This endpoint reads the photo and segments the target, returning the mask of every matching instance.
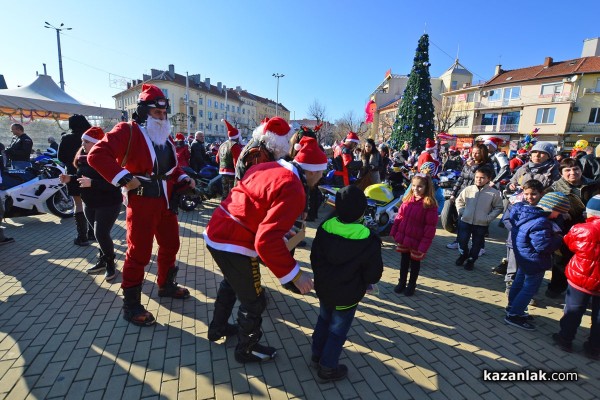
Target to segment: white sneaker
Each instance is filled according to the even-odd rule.
[[[449,249],[458,249],[459,247],[459,246],[458,242],[452,242],[448,244],[445,246]]]
[[[484,248],[483,248],[481,249],[480,250],[478,256],[480,257],[484,255],[486,252]]]

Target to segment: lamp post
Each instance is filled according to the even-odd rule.
[[[66,30],[70,30],[73,28],[63,28],[64,24],[65,23],[61,23],[59,27],[55,27],[49,23],[45,22],[45,28],[54,29],[56,30],[57,37],[58,53],[59,66],[60,84],[61,89],[64,91],[64,80],[63,75],[62,60],[60,40],[60,33],[63,29]]]
[[[279,79],[285,76],[284,74],[274,73],[271,75],[277,79],[277,80],[276,105],[276,116],[278,116],[278,105],[279,101],[278,101],[279,83]]]

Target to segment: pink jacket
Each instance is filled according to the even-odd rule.
[[[430,246],[435,235],[438,219],[438,212],[437,207],[423,208],[423,199],[417,200],[413,199],[402,204],[394,221],[390,234],[396,242],[413,250],[426,253]]]

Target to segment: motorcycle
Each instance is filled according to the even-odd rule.
[[[206,165],[199,172],[195,172],[191,167],[183,167],[184,172],[191,178],[195,180],[196,184],[196,188],[191,194],[190,192],[182,194],[179,199],[179,207],[185,211],[192,211],[203,201],[211,199],[222,195],[222,189],[221,176],[218,171],[218,167],[210,165]]]
[[[452,170],[441,171],[438,175],[439,181],[439,187],[442,188],[444,197],[446,200],[450,198],[452,194],[452,190],[461,172]]]
[[[386,182],[368,186],[364,191],[367,198],[367,208],[365,212],[363,225],[382,236],[388,235],[399,208],[402,201],[402,196],[406,190],[407,184],[406,172],[397,167],[390,175]],[[335,207],[335,195],[339,188],[329,185],[322,185],[318,187],[324,196],[326,204]]]
[[[5,209],[5,217],[10,218],[33,215],[38,215],[44,213],[51,213],[61,218],[67,218],[73,216],[75,206],[72,197],[68,195],[66,184],[59,183],[59,175],[65,173],[65,169],[56,160],[48,159],[42,159],[33,163],[31,167],[24,169],[13,169],[5,170],[2,174],[3,181],[0,185],[0,201],[4,201]]]

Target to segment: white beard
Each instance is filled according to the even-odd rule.
[[[291,135],[281,136],[271,132],[269,132],[264,135],[261,138],[264,142],[266,146],[273,154],[275,159],[279,159],[285,156],[289,152],[290,146],[289,140]]]
[[[165,145],[167,140],[170,135],[171,128],[168,119],[162,120],[156,119],[148,116],[146,124],[146,131],[148,136],[152,142],[156,145]]]

